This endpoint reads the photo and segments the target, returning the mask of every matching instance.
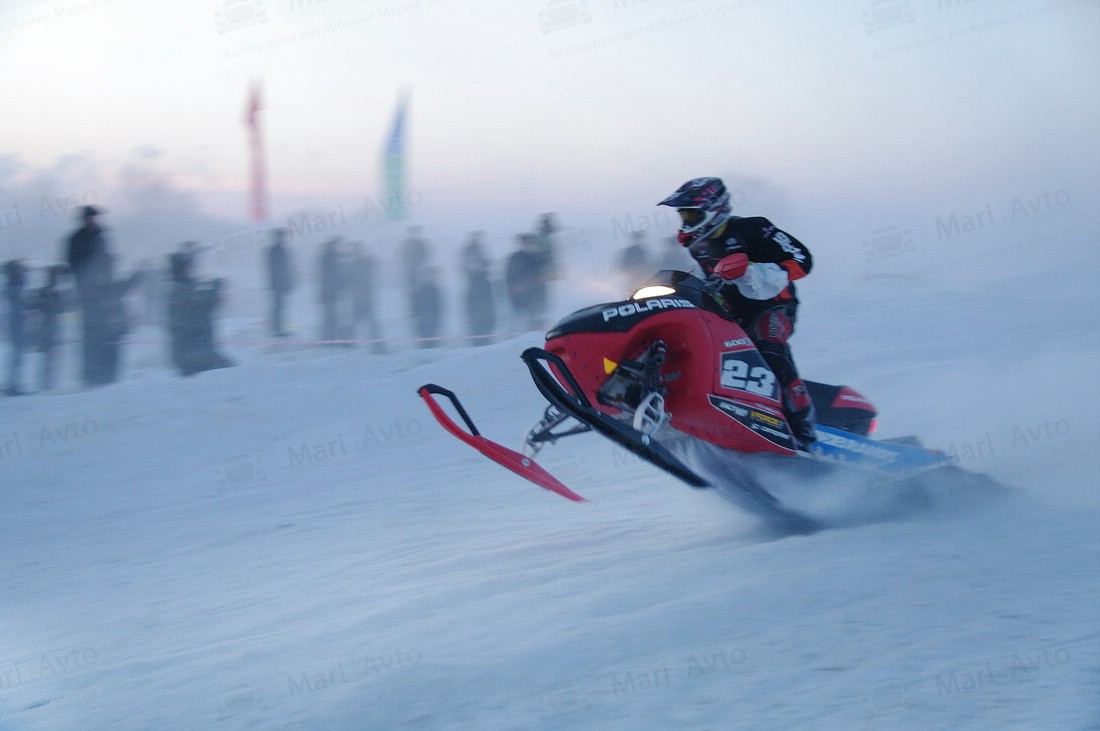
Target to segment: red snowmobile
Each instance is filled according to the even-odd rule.
[[[588,307],[567,316],[548,331],[544,348],[528,348],[522,355],[536,386],[549,403],[542,420],[525,436],[523,453],[514,452],[482,436],[453,392],[430,383],[418,390],[436,418],[447,430],[499,463],[544,487],[576,501],[582,499],[532,460],[544,445],[594,430],[688,484],[699,488],[736,482],[738,502],[749,509],[772,516],[789,512],[750,470],[739,469],[749,455],[765,455],[769,464],[797,465],[793,475],[809,475],[808,464],[852,463],[897,477],[951,464],[947,455],[921,447],[914,439],[880,441],[869,438],[877,413],[870,402],[852,388],[805,381],[817,412],[818,440],[800,451],[782,411],[777,380],[750,338],[726,312],[700,279],[683,272],[661,271],[627,300]],[[461,429],[433,397],[449,398],[468,429]]]

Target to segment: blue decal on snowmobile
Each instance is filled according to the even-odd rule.
[[[905,474],[931,467],[950,465],[952,461],[949,456],[941,452],[903,443],[873,440],[818,424],[816,428],[818,438],[809,449],[812,455],[835,461],[857,464],[890,473]]]

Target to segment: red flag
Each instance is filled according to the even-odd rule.
[[[254,222],[264,222],[267,218],[265,164],[259,118],[259,113],[262,108],[262,103],[260,82],[255,80],[251,89],[245,118],[245,122],[249,129],[252,168],[251,183],[252,204],[251,217]]]

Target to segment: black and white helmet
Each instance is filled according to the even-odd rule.
[[[681,218],[681,226],[679,230],[679,243],[686,247],[710,234],[729,219],[731,211],[730,196],[722,180],[716,177],[701,177],[686,182],[674,193],[657,204],[676,208]]]

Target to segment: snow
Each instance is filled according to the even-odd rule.
[[[513,447],[541,413],[541,402],[517,355],[541,336],[531,332],[480,348],[366,350],[239,343],[228,348],[239,366],[181,380],[162,367],[160,345],[142,342],[128,349],[125,378],[111,387],[85,392],[68,383],[56,393],[0,400],[0,578],[0,729],[360,729],[1091,728],[1100,722],[1100,494],[1095,374],[1100,354],[1096,290],[1087,272],[1050,271],[1022,282],[1006,279],[966,290],[927,280],[867,280],[842,289],[807,284],[795,347],[804,375],[857,387],[881,408],[883,437],[912,433],[957,454],[961,465],[1014,488],[1006,499],[952,500],[805,536],[778,537],[714,492],[692,490],[592,434],[546,449],[539,462],[590,501],[577,505],[521,480],[444,433],[414,393],[426,381],[455,389],[484,434]],[[577,281],[557,301],[560,312],[594,301]]]

